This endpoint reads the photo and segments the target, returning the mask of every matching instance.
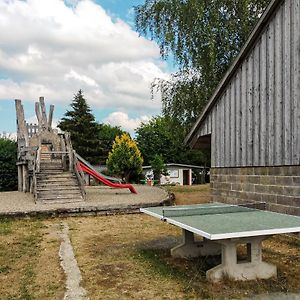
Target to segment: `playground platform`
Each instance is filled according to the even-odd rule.
[[[81,202],[69,203],[42,204],[34,202],[33,194],[20,192],[4,192],[0,193],[0,218],[13,217],[55,216],[74,215],[105,215],[127,213],[134,213],[139,212],[139,208],[155,206],[167,204],[171,201],[167,192],[161,188],[139,185],[135,185],[138,194],[133,194],[128,190],[111,188],[104,186],[94,186],[86,187],[86,200]]]

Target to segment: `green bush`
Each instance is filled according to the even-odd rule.
[[[165,164],[164,163],[163,157],[161,155],[155,154],[153,159],[150,163],[153,171],[154,176],[154,180],[160,180],[161,175],[168,175],[168,172]]]
[[[0,191],[9,191],[16,190],[17,188],[17,169],[16,165],[17,151],[17,146],[16,142],[6,139],[0,138]]]
[[[126,182],[128,182],[132,179],[138,178],[138,175],[142,173],[142,169],[143,159],[135,141],[131,139],[128,133],[124,133],[120,136],[121,137],[117,136],[113,144],[112,150],[109,154],[107,161],[107,166],[108,170],[114,174],[118,175],[125,179]]]

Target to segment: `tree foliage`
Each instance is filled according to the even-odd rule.
[[[175,162],[178,158],[178,153],[181,153],[183,145],[182,146],[183,137],[179,131],[178,134],[174,134],[174,132],[176,125],[174,121],[173,125],[170,118],[157,116],[152,118],[146,123],[142,123],[136,130],[136,140],[143,156],[145,164],[147,165],[151,164],[151,162],[156,154],[161,155],[166,162]]]
[[[153,171],[154,179],[156,180],[160,180],[161,175],[167,175],[168,173],[163,157],[161,155],[155,154],[153,160],[149,163],[151,163],[151,167]]]
[[[184,138],[186,134],[185,128],[175,119],[158,116],[152,118],[149,122],[141,124],[136,130],[136,140],[143,156],[146,165],[150,165],[156,155],[160,155],[166,163],[183,163],[199,165],[209,165],[209,154],[202,151],[188,149],[184,144]]]
[[[17,169],[16,165],[17,151],[17,146],[16,142],[7,139],[1,138],[0,139],[0,191],[9,191],[16,190],[17,188]]]
[[[214,0],[210,1],[198,0],[145,0],[144,4],[135,7],[136,28],[142,34],[150,37],[158,42],[162,57],[167,58],[170,54],[179,67],[179,71],[169,80],[156,80],[153,84],[153,89],[160,89],[162,93],[163,109],[164,115],[176,117],[182,124],[190,126],[199,115],[205,104],[232,61],[237,55],[254,25],[270,0]]]
[[[131,178],[136,176],[142,173],[143,157],[142,159],[141,153],[137,146],[136,142],[126,133],[125,133],[120,136],[121,137],[117,136],[112,146],[112,150],[109,154],[107,161],[107,166],[108,170],[114,174],[122,176],[122,178],[125,178],[126,182],[129,182]]]
[[[98,129],[99,149],[99,160],[100,164],[105,164],[108,157],[108,155],[112,148],[113,143],[117,136],[120,136],[125,132],[119,128],[121,127],[113,126],[112,126],[108,124],[97,124]]]
[[[97,133],[97,125],[94,117],[89,106],[86,101],[81,90],[75,95],[71,105],[72,110],[66,112],[64,117],[58,125],[59,128],[64,131],[70,132],[73,147],[76,151],[76,152],[87,160],[92,163],[97,163],[99,160],[99,143]]]

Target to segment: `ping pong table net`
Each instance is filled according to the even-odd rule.
[[[191,208],[184,207],[175,207],[163,208],[163,217],[177,217],[202,215],[223,214],[232,213],[249,212],[253,212],[258,210],[256,209],[243,206],[233,205],[214,205],[216,206],[202,207],[189,207]]]

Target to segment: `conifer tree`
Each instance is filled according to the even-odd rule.
[[[98,163],[99,159],[98,154],[99,147],[99,143],[97,133],[98,129],[97,124],[89,106],[88,105],[86,100],[83,95],[82,90],[79,90],[77,94],[75,95],[71,105],[72,110],[66,112],[58,126],[61,130],[69,132],[71,135],[71,139],[73,147],[77,153],[87,160],[92,163]]]
[[[114,141],[117,136],[121,136],[124,132],[120,127],[116,126],[112,126],[109,124],[99,123],[101,124],[97,124],[98,130],[98,137],[100,145],[99,152],[99,156],[100,164],[105,165],[108,157],[109,152],[111,151],[112,147]]]

